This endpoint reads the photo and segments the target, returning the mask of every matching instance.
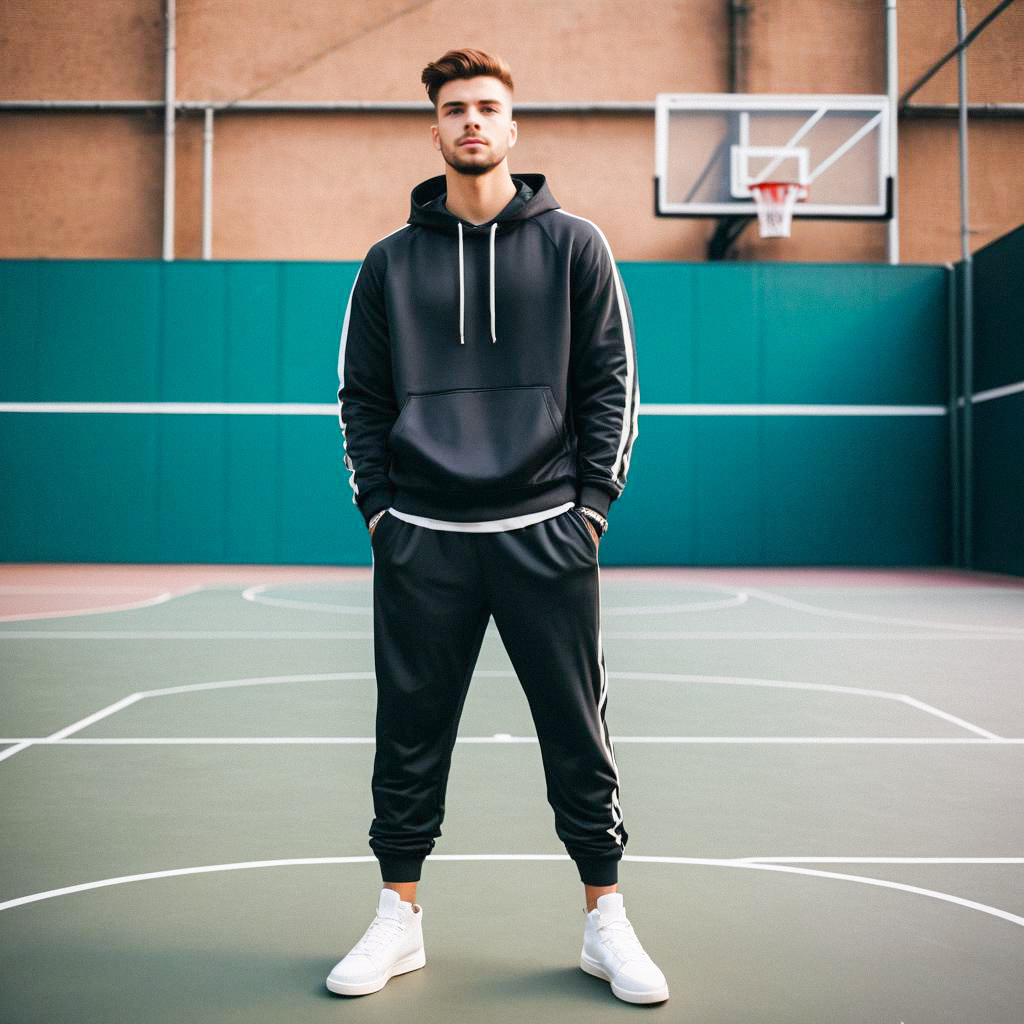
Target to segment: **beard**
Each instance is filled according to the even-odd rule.
[[[459,153],[459,147],[450,148],[442,142],[441,149],[442,156],[447,164],[459,173],[471,176],[479,176],[487,173],[504,160],[507,154],[507,148],[500,155],[496,155],[492,147],[488,147],[489,158],[485,159],[463,159]]]

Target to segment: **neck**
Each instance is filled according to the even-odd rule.
[[[446,167],[447,196],[444,204],[449,212],[473,224],[481,224],[493,219],[515,196],[518,190],[507,168],[507,162],[503,161],[482,175],[470,175],[459,173],[450,167]]]

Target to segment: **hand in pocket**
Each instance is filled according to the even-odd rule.
[[[580,511],[580,507],[576,506],[572,510],[582,522],[590,536],[595,546],[595,549],[599,549],[601,535],[588,517]]]

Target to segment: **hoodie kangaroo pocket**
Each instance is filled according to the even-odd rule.
[[[572,460],[563,419],[548,385],[495,388],[460,389],[410,394],[390,434],[391,477],[396,486],[424,490],[464,490],[483,491],[523,488],[573,473]]]

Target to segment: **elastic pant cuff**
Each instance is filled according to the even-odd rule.
[[[378,856],[383,883],[395,883],[421,881],[423,858]]]
[[[609,886],[618,884],[618,871],[619,857],[606,858],[588,857],[578,857],[574,859],[578,869],[581,881],[586,885],[599,886]]]

